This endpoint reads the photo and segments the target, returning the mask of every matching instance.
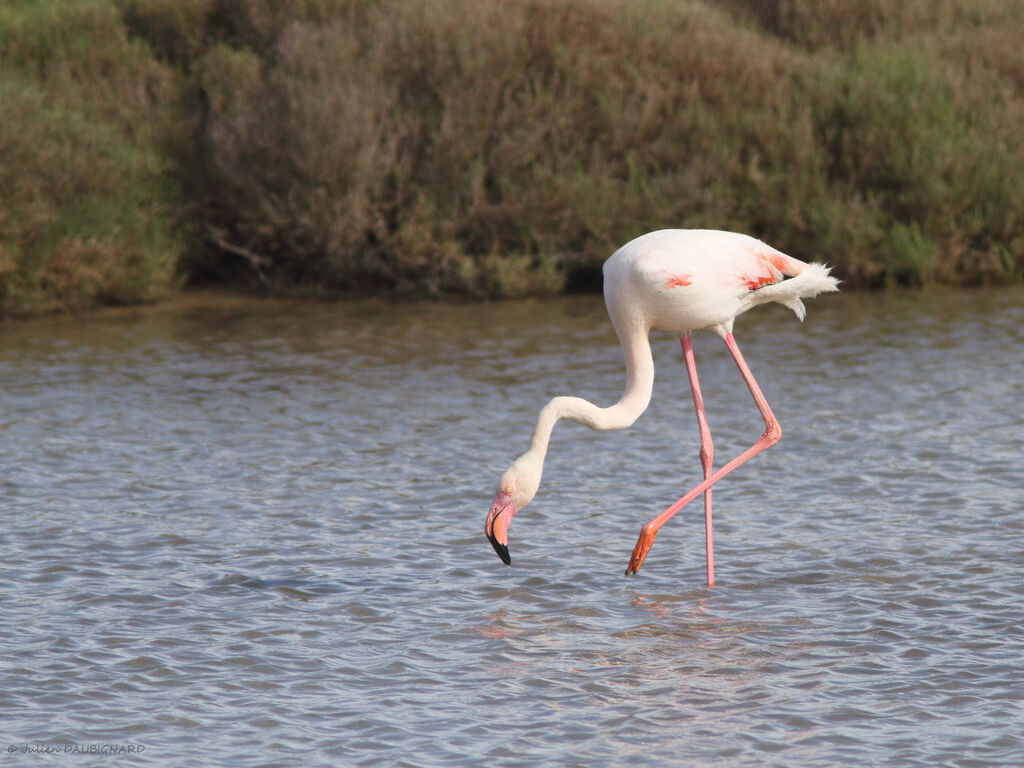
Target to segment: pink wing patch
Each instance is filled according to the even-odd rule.
[[[776,278],[770,274],[768,275],[762,275],[755,278],[746,277],[744,284],[750,290],[755,290],[769,284],[776,282]]]
[[[667,276],[666,285],[669,288],[682,287],[691,285],[692,281],[690,275],[684,274],[676,274]]]
[[[800,262],[782,254],[751,251],[756,257],[762,268],[757,274],[747,274],[742,277],[744,286],[749,290],[755,290],[764,286],[781,281],[784,276],[794,276],[800,272]]]
[[[760,255],[762,259],[766,259],[775,269],[786,274],[794,275],[793,269],[795,260],[781,254],[773,253]]]

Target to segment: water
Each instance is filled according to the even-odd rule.
[[[0,745],[7,765],[72,764],[31,750],[122,752],[116,759],[140,765],[323,766],[361,765],[1015,766],[1024,763],[1024,382],[1024,290],[1007,289],[926,294],[841,294],[812,300],[804,325],[782,308],[759,308],[737,322],[737,338],[784,428],[783,440],[716,486],[716,588],[703,585],[702,511],[698,502],[665,526],[638,577],[622,576],[640,527],[700,478],[697,431],[677,340],[655,334],[657,380],[651,409],[628,431],[598,434],[573,423],[557,426],[539,496],[511,525],[512,568],[502,566],[481,533],[497,476],[526,445],[539,407],[552,395],[573,393],[610,405],[624,384],[619,353],[598,297],[485,305],[256,303],[203,297],[150,309],[0,325],[0,552]],[[721,341],[700,333],[694,340],[719,465],[755,440],[763,426]]]

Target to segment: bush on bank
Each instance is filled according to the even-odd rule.
[[[144,299],[168,288],[177,269],[199,280],[254,281],[274,289],[329,291],[385,290],[510,295],[595,286],[599,265],[617,245],[646,230],[668,226],[724,228],[752,232],[799,257],[828,260],[849,284],[864,285],[998,282],[1024,273],[1024,168],[1024,58],[1019,43],[1024,6],[992,0],[526,0],[522,2],[443,0],[56,0],[46,5],[23,1],[0,13],[0,95],[15,119],[0,127],[0,199],[7,217],[0,233],[0,301],[61,305]]]
[[[145,42],[130,39],[115,6],[99,0],[51,0],[47,2],[20,1],[0,5],[0,313],[84,308],[99,303],[131,303],[155,298],[170,289],[182,250],[183,210],[168,172],[170,160],[163,147],[173,122],[173,71],[157,62]]]

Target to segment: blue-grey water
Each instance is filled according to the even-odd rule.
[[[3,765],[446,766],[1020,766],[1024,752],[1024,289],[933,293],[842,293],[812,300],[803,325],[782,307],[759,308],[737,321],[736,337],[784,429],[783,440],[715,486],[717,586],[704,584],[702,507],[697,501],[664,527],[638,576],[622,576],[641,526],[700,479],[697,429],[677,339],[654,334],[657,378],[652,406],[630,430],[600,434],[569,422],[557,426],[539,494],[510,527],[511,569],[502,565],[481,533],[499,473],[526,447],[539,408],[554,394],[577,394],[607,406],[624,385],[621,358],[599,297],[485,304],[313,303],[197,298],[141,310],[0,324],[0,752]],[[694,341],[719,465],[757,439],[764,426],[720,339],[701,332]]]

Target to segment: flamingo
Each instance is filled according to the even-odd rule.
[[[694,498],[704,493],[707,584],[714,586],[711,486],[742,464],[778,442],[782,430],[743,357],[732,332],[736,317],[757,305],[775,301],[793,310],[801,322],[806,314],[802,299],[838,289],[838,283],[824,264],[799,261],[745,234],[712,230],[665,229],[641,235],[616,250],[603,265],[605,304],[623,353],[626,370],[625,390],[617,403],[605,409],[579,397],[556,396],[540,411],[529,449],[517,458],[502,476],[484,525],[485,534],[504,564],[510,565],[507,532],[512,518],[532,501],[539,487],[550,436],[557,421],[568,418],[598,431],[629,428],[648,407],[653,390],[654,366],[648,334],[654,328],[679,334],[694,403],[700,436],[700,457],[704,479],[642,528],[625,573],[637,574],[662,526]],[[763,434],[753,445],[713,472],[713,443],[704,408],[691,343],[692,330],[707,329],[722,337],[742,376],[766,425]]]

